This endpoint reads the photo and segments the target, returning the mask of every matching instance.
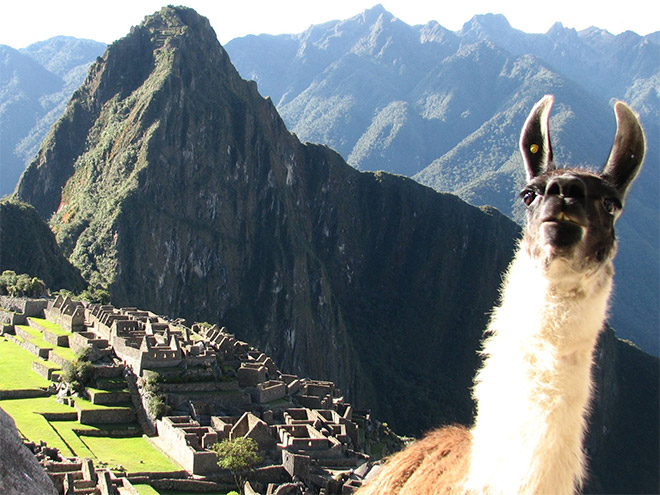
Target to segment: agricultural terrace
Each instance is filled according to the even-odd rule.
[[[118,407],[102,406],[83,399],[76,399],[75,407],[58,403],[53,395],[41,396],[52,383],[32,370],[34,362],[48,363],[2,335],[0,339],[0,405],[14,420],[21,436],[25,439],[36,442],[45,441],[49,446],[58,448],[64,456],[90,457],[98,467],[105,466],[117,471],[136,472],[152,471],[156,472],[179,471],[181,467],[156,448],[147,437],[142,435],[137,424],[109,424],[83,425],[78,420],[78,410],[117,410]],[[69,361],[75,359],[75,354],[68,348],[53,345],[44,341],[43,334],[31,326],[22,326],[23,333],[37,348],[49,348]],[[135,436],[115,438],[102,435],[117,429],[126,431],[135,430]],[[66,333],[58,326],[39,318],[38,324],[52,331]],[[119,409],[127,409],[130,405],[124,405]],[[14,337],[18,343],[24,339]]]

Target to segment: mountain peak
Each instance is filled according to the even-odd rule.
[[[386,20],[390,20],[394,17],[390,12],[386,10],[382,4],[377,4],[373,7],[365,10],[360,14],[355,17],[365,24],[372,24],[376,22],[382,16],[386,18]]]
[[[573,41],[577,40],[578,36],[577,31],[573,28],[567,28],[560,22],[555,22],[547,32],[546,36],[555,41],[561,39],[566,40]]]
[[[63,187],[76,170],[85,169],[98,175],[109,173],[118,174],[124,178],[146,161],[144,157],[127,159],[117,170],[108,172],[107,167],[118,162],[102,157],[108,153],[114,154],[129,147],[139,148],[146,145],[149,135],[145,126],[159,126],[162,108],[155,110],[159,103],[158,97],[166,94],[176,85],[192,85],[212,69],[228,77],[238,77],[207,19],[187,7],[166,7],[147,17],[140,25],[132,27],[129,34],[110,45],[103,56],[93,64],[83,85],[73,96],[62,117],[55,125],[17,187],[18,194],[36,207],[43,218],[49,218],[53,213],[69,209],[68,218],[75,219],[77,209],[74,191]],[[113,143],[97,143],[96,158],[89,149],[85,150],[86,135],[98,119],[112,119],[115,123],[115,129],[126,129],[115,136],[119,140]],[[68,147],[52,146],[57,143],[68,142]],[[50,177],[46,182],[37,179],[44,174]],[[136,110],[132,113],[128,111],[129,107]]]
[[[499,14],[487,13],[489,14],[476,15],[471,18],[467,23],[465,23],[461,31],[464,34],[470,31],[475,31],[484,32],[488,34],[495,32],[500,32],[512,29],[511,25],[503,14]]]

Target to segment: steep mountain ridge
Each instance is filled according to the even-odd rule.
[[[108,285],[116,305],[129,304],[199,320],[218,321],[271,354],[284,369],[336,380],[358,404],[371,406],[403,431],[421,430],[441,420],[469,419],[472,405],[466,394],[438,408],[439,397],[428,394],[438,379],[449,389],[467,389],[477,358],[473,352],[496,294],[501,272],[509,262],[518,227],[493,209],[481,211],[449,195],[443,195],[403,177],[359,172],[347,165],[337,153],[320,145],[302,144],[285,127],[272,102],[259,96],[255,84],[241,80],[206,19],[189,10],[166,8],[113,44],[94,66],[20,181],[16,195],[34,205],[50,223],[67,255],[91,283]],[[431,414],[420,416],[416,404],[405,401],[395,407],[385,391],[401,379],[426,399]],[[382,353],[376,354],[373,342],[383,342]]]
[[[407,175],[439,191],[452,192],[474,205],[492,205],[515,220],[523,218],[516,197],[522,178],[517,147],[518,133],[532,104],[546,93],[556,94],[556,103],[551,122],[555,156],[560,164],[602,166],[607,157],[615,127],[610,98],[625,99],[639,112],[646,131],[648,148],[645,166],[632,194],[626,213],[619,223],[620,249],[611,322],[620,333],[656,355],[660,350],[657,334],[660,308],[656,295],[660,289],[659,265],[660,211],[660,141],[660,97],[660,47],[651,35],[642,37],[630,32],[615,36],[594,27],[580,32],[556,24],[546,34],[529,34],[512,28],[502,15],[476,15],[458,32],[448,31],[435,22],[409,27],[379,5],[350,19],[322,24],[297,35],[253,36],[232,40],[226,47],[241,74],[258,82],[261,93],[271,96],[288,127],[302,140],[321,142],[338,150],[352,165],[362,170],[384,170]]]

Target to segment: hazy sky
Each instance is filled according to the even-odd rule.
[[[170,3],[187,5],[208,18],[222,43],[241,36],[264,33],[277,34],[302,32],[311,25],[337,19],[346,19],[376,5],[378,0],[185,0],[179,2],[170,0],[9,0],[3,3],[0,15],[0,43],[19,48],[58,35],[66,35],[109,43],[127,34],[131,26],[139,24],[143,18]],[[434,19],[447,29],[458,30],[475,14],[500,13],[505,15],[513,27],[528,32],[546,32],[554,22],[559,21],[566,27],[581,29],[594,25],[616,34],[626,30],[631,30],[643,35],[660,30],[660,2],[656,0],[628,0],[621,2],[594,0],[561,0],[547,1],[499,0],[454,1],[442,0],[381,0],[381,4],[396,17],[411,25],[422,24]]]

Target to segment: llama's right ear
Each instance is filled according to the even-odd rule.
[[[550,112],[554,99],[552,95],[547,95],[540,99],[536,104],[531,111],[522,129],[520,140],[520,148],[523,158],[528,181],[535,177],[554,167],[552,163],[552,151],[549,132],[549,118]]]
[[[622,198],[624,198],[630,185],[640,171],[645,156],[645,135],[638,118],[632,109],[619,100],[614,106],[617,124],[617,130],[613,146],[607,163],[602,173],[617,189]]]

